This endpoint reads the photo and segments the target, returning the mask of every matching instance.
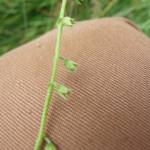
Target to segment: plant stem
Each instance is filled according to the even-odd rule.
[[[59,60],[60,53],[61,47],[61,43],[63,27],[63,23],[61,22],[59,23],[57,28],[58,28],[56,44],[54,60],[52,70],[51,80],[50,78],[47,94],[44,105],[44,107],[41,120],[41,123],[37,139],[35,145],[34,150],[40,150],[42,144],[45,137],[45,130],[47,117],[50,105],[51,105],[53,90],[54,92],[54,85],[51,83],[54,83],[56,79],[57,71]],[[65,14],[65,11],[67,0],[62,0],[62,5],[59,18],[63,18]]]

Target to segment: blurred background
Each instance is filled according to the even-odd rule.
[[[1,55],[14,48],[33,39],[50,30],[55,28],[55,24],[60,8],[61,4],[61,0],[0,0],[0,55]],[[75,4],[75,0],[68,0],[69,2],[67,8],[66,14],[78,20],[86,20],[95,18],[99,18],[111,16],[123,16],[128,18],[134,21],[139,27],[146,34],[150,37],[150,0],[84,0],[83,4],[79,5]]]

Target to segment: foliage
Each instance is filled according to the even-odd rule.
[[[61,0],[43,0],[45,1],[37,0],[36,1],[30,0],[21,0],[23,1],[17,0],[0,0],[0,55],[6,52],[9,50],[29,41],[50,30],[55,27],[55,23],[58,15],[58,11],[60,10]],[[141,29],[148,35],[150,36],[150,4],[149,0],[87,0],[81,5],[76,5],[74,0],[70,0],[67,9],[66,13],[71,17],[75,18],[75,20],[83,20],[100,17],[117,16],[124,16],[129,18],[136,22]]]

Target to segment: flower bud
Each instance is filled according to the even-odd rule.
[[[57,84],[59,83],[54,83],[54,87],[59,96],[60,96],[66,100],[67,100],[69,95],[70,95],[71,91],[72,90],[63,85]]]
[[[46,150],[57,150],[56,146],[51,142],[51,143],[46,144],[45,149]]]
[[[64,62],[65,67],[72,72],[76,71],[77,69],[77,63],[75,63],[75,62],[71,60],[65,59]]]

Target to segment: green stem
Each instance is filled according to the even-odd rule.
[[[52,96],[54,89],[54,85],[51,83],[54,83],[56,79],[57,71],[59,60],[60,53],[61,47],[61,43],[63,27],[63,23],[61,21],[58,25],[58,30],[56,44],[54,60],[52,69],[52,73],[48,88],[47,95],[45,100],[43,112],[42,114],[41,123],[37,139],[35,145],[34,150],[40,150],[42,144],[45,137],[45,130],[47,117],[50,105],[52,100]],[[59,18],[63,18],[65,14],[65,11],[67,0],[62,0],[62,5]]]

